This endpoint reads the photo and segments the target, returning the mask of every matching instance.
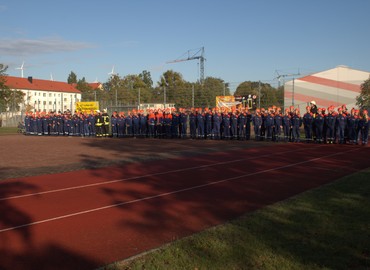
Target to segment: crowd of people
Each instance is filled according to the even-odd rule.
[[[187,109],[183,108],[151,109],[145,112],[141,110],[133,110],[126,113],[114,111],[110,116],[106,110],[87,113],[70,112],[30,113],[26,114],[24,123],[26,135],[78,136],[95,137],[110,137],[123,138],[127,137],[158,138],[176,138],[238,140],[248,140],[253,139],[259,141],[263,140],[277,142],[301,142],[302,137],[304,142],[309,143],[313,142],[318,143],[360,144],[367,145],[370,120],[367,110],[352,109],[348,111],[345,105],[335,109],[333,105],[326,108],[317,108],[315,101],[311,101],[304,114],[300,113],[299,109],[292,106],[282,111],[280,107],[273,106],[266,109],[262,108],[252,112],[243,107],[233,108],[193,108]]]

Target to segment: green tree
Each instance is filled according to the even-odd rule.
[[[361,108],[365,109],[365,108],[369,109],[370,107],[370,76],[369,79],[365,80],[364,83],[361,84],[361,90],[360,95],[356,97],[356,104]]]
[[[80,92],[81,90],[81,97],[82,101],[91,101],[95,100],[95,89],[92,88],[86,81],[85,77],[81,78],[83,79],[78,80],[76,87]]]
[[[76,85],[77,81],[77,76],[72,70],[68,77],[67,82],[69,84],[73,84],[75,83]]]
[[[5,73],[7,69],[7,66],[0,64],[0,112],[4,112],[8,110],[12,112],[18,111],[20,110],[20,106],[24,101],[24,94],[22,91],[16,90],[11,90],[6,84],[6,78],[7,74]]]
[[[139,77],[145,84],[148,89],[153,87],[153,83],[150,72],[145,70],[143,71],[142,72],[142,73],[138,75]]]
[[[283,92],[282,88],[278,90],[267,83],[247,81],[245,81],[238,86],[233,96],[241,96],[256,95],[258,100],[261,102],[260,107],[268,107],[273,105],[278,106],[282,106],[283,102]]]

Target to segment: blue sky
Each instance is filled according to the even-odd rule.
[[[138,74],[145,70],[150,71],[154,82],[158,81],[162,73],[169,69],[180,72],[186,81],[195,82],[199,76],[197,60],[166,65],[166,61],[177,59],[189,50],[205,46],[205,76],[220,78],[230,83],[232,88],[247,80],[275,83],[276,69],[281,74],[295,73],[299,70],[302,74],[316,72],[342,65],[346,65],[356,69],[370,71],[370,1],[366,0],[343,1],[333,0],[313,0],[307,1],[279,0],[185,0],[111,0],[107,1],[87,0],[33,0],[0,0],[0,62],[9,65],[7,73],[13,76],[20,76],[20,71],[15,69],[25,61],[24,75],[42,79],[49,79],[52,73],[54,80],[66,81],[71,71],[91,82],[97,79],[101,82],[106,82],[113,65],[118,75]]]

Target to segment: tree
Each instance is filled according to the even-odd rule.
[[[67,82],[69,84],[77,83],[77,76],[72,70],[68,77]]]
[[[16,90],[11,90],[6,84],[6,73],[7,67],[2,64],[0,64],[0,112],[10,111],[12,112],[19,111],[20,109],[20,104],[24,102],[24,94],[22,91]]]
[[[142,72],[142,73],[138,75],[141,80],[145,83],[147,89],[148,88],[152,88],[153,84],[153,83],[150,72],[145,70],[143,71]]]
[[[259,99],[261,103],[260,106],[265,108],[273,105],[278,106],[283,106],[283,93],[282,88],[278,90],[267,83],[255,82],[249,81],[245,81],[238,86],[233,96],[241,96],[256,95]],[[260,93],[260,98],[259,96]]]
[[[356,103],[359,107],[363,109],[368,108],[366,109],[370,108],[370,76],[369,79],[365,80],[364,83],[361,84],[361,90],[360,95],[356,97]]]
[[[76,87],[80,92],[81,90],[81,97],[82,101],[91,101],[95,99],[95,89],[92,89],[92,88],[86,81],[85,77],[81,78],[83,79],[78,80]]]

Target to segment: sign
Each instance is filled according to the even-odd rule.
[[[89,112],[93,111],[99,110],[99,102],[95,102],[95,101],[93,102],[76,102],[76,111],[81,112],[86,112],[91,113]]]
[[[242,103],[239,101],[235,101],[235,97],[233,96],[216,96],[216,107],[221,108],[226,108],[230,109],[237,106],[238,105]]]

